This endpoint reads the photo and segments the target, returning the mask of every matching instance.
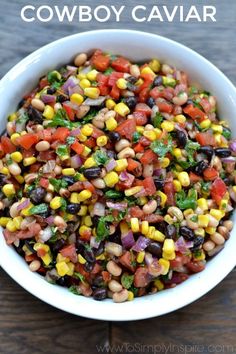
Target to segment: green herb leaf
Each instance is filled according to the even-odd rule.
[[[191,86],[189,90],[189,95],[197,94],[198,93],[198,89],[196,87],[192,86]]]
[[[124,197],[122,196],[124,196],[122,192],[114,190],[111,189],[111,190],[106,191],[105,194],[106,198],[111,199],[120,199]]]
[[[133,142],[136,143],[137,143],[142,135],[142,134],[138,132],[134,132],[132,138]]]
[[[40,204],[30,208],[29,213],[32,215],[37,214],[35,215],[39,214],[42,214],[47,212],[48,210],[48,205],[44,203],[43,203],[41,204]]]
[[[103,74],[108,76],[109,75],[113,72],[114,72],[114,69],[110,67],[106,69]]]
[[[183,210],[188,209],[195,209],[197,206],[197,194],[196,192],[193,188],[189,190],[188,195],[182,190],[176,194],[176,203],[179,208]]]
[[[198,219],[197,215],[193,215],[190,219],[190,220],[195,223],[199,220]]]
[[[210,188],[211,186],[211,182],[207,182],[201,181],[201,186],[202,192],[209,193]]]
[[[105,165],[106,163],[107,161],[108,163],[109,158],[105,152],[101,150],[97,150],[93,155],[93,156],[95,160],[98,165]]]
[[[15,122],[16,124],[16,128],[22,129],[22,126],[26,126],[24,125],[29,121],[29,117],[27,113],[24,113],[22,114],[17,118]]]
[[[200,145],[198,143],[194,142],[193,142],[190,140],[188,140],[185,146],[185,149],[187,153],[188,159],[191,164],[196,162],[195,161],[195,160],[193,156],[196,151],[200,148]]]
[[[56,192],[60,192],[58,191],[62,188],[67,188],[68,185],[66,181],[63,179],[50,178],[49,181],[53,186]]]
[[[84,282],[84,277],[81,273],[77,272],[74,272],[73,276],[77,278],[82,282]]]
[[[163,120],[164,119],[162,115],[158,112],[153,119],[153,124],[155,128],[160,128],[161,124]]]
[[[48,72],[47,77],[48,82],[51,84],[52,84],[56,82],[60,82],[61,78],[61,77],[60,73],[54,70],[55,71],[52,71]]]
[[[75,142],[76,138],[74,136],[70,136],[66,139],[66,143],[69,145],[71,145]]]
[[[122,286],[126,289],[130,289],[131,285],[132,286],[134,278],[134,275],[130,275],[126,273],[124,273],[121,278],[121,282]]]
[[[96,241],[101,241],[105,239],[106,239],[107,236],[109,236],[109,228],[107,223],[110,222],[114,221],[114,217],[111,215],[106,215],[108,216],[101,217],[99,220],[98,225],[96,230],[97,232]]]
[[[223,130],[222,135],[228,140],[232,139],[231,138],[231,134],[232,136],[231,131],[229,128],[223,127]]]
[[[169,134],[167,141],[165,140],[157,140],[153,142],[152,142],[150,146],[153,151],[160,157],[158,158],[163,158],[166,154],[172,150],[172,139],[170,135]]]
[[[98,110],[94,107],[92,107],[86,116],[82,118],[82,120],[83,124],[91,122],[94,117],[98,114]]]
[[[65,199],[61,197],[61,204],[62,204],[60,208],[62,211],[66,211],[67,205],[67,203]]]
[[[69,157],[69,153],[67,145],[60,145],[59,146],[58,145],[56,149],[56,153],[60,158],[64,157],[63,158],[67,156]]]
[[[79,293],[78,291],[78,287],[77,287],[73,285],[69,287],[68,290],[72,293],[76,295],[81,295],[80,291]]]
[[[56,126],[66,127],[70,129],[74,128],[73,127],[73,123],[68,120],[68,117],[64,109],[59,109],[54,116],[52,121],[47,125],[50,127],[58,127]]]

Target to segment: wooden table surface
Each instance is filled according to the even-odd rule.
[[[115,352],[126,353],[176,353],[180,352],[209,353],[236,353],[236,291],[235,287],[236,275],[235,270],[218,286],[202,298],[189,306],[169,315],[144,321],[120,323],[113,323],[89,320],[64,313],[45,304],[28,293],[15,283],[4,271],[0,269],[0,354],[73,354],[79,353],[83,354],[103,352],[111,353]],[[135,23],[130,20],[129,11],[132,7],[140,3],[133,0],[125,0],[121,3],[127,6],[127,11],[120,23],[114,23],[114,19],[106,24],[99,24],[94,21],[90,23],[59,23],[55,18],[52,22],[45,24],[38,21],[30,24],[23,22],[20,18],[20,10],[24,5],[29,3],[37,7],[44,4],[51,5],[52,1],[34,0],[28,2],[21,0],[0,0],[0,78],[5,74],[12,66],[32,51],[51,41],[67,35],[87,30],[105,28],[125,28],[143,30],[163,35],[181,42],[196,50],[214,63],[236,84],[236,46],[235,33],[236,1],[211,1],[211,5],[215,5],[217,9],[217,22],[199,23],[180,23],[176,20],[172,23],[165,22]],[[83,2],[70,1],[71,5],[85,4],[92,6],[101,5],[100,1],[87,0]],[[198,3],[199,9],[206,1],[200,0],[196,1],[186,0],[180,2],[187,8],[192,4]],[[157,3],[147,0],[143,4],[148,8]],[[103,3],[109,6],[117,2],[107,0]],[[70,2],[54,1],[53,4],[61,5]],[[176,5],[177,1],[169,0],[168,6]],[[158,1],[158,5],[163,5],[168,2]]]

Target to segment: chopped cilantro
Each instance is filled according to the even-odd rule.
[[[231,130],[229,128],[223,127],[223,130],[222,135],[228,140],[232,139],[231,138]]]
[[[69,145],[73,144],[75,142],[76,138],[72,136],[70,136],[66,139],[66,143]]]
[[[192,223],[193,222],[197,222],[198,220],[198,219],[197,215],[193,215],[191,218]]]
[[[64,211],[66,211],[67,205],[67,203],[65,199],[61,197],[61,205],[60,209]]]
[[[190,164],[194,164],[195,162],[195,160],[193,156],[196,150],[197,151],[200,147],[199,143],[193,142],[190,140],[188,140],[185,146],[185,149],[187,153],[188,159],[190,163]]]
[[[53,186],[56,192],[60,192],[58,191],[62,188],[66,188],[68,186],[67,182],[63,179],[50,178],[49,181]]]
[[[164,119],[162,115],[158,112],[153,119],[153,124],[155,128],[160,128],[161,124],[163,120]]]
[[[59,109],[54,116],[52,121],[48,124],[48,126],[53,127],[61,126],[62,127],[66,127],[72,130],[73,124],[72,122],[68,120],[68,117],[64,109]]]
[[[74,294],[76,295],[80,295],[81,294],[78,290],[78,289],[79,288],[74,285],[73,285],[69,287],[69,291]]]
[[[48,72],[47,77],[48,82],[51,84],[55,83],[56,82],[60,82],[61,78],[60,72],[59,74],[58,72],[54,70],[55,71],[52,71]]]
[[[113,190],[112,189],[105,192],[105,194],[106,198],[111,199],[119,199],[123,197],[123,193],[119,191]]]
[[[142,135],[142,134],[138,132],[134,132],[132,138],[133,142],[136,143],[137,143]]]
[[[82,283],[84,281],[84,277],[81,273],[77,272],[74,272],[73,276],[80,280]]]
[[[31,207],[29,211],[30,215],[38,214],[42,214],[47,212],[48,210],[48,205],[44,203],[37,205],[33,207]]]
[[[134,275],[130,275],[126,273],[124,273],[121,278],[121,282],[122,286],[126,289],[130,289],[131,285],[132,286],[134,278]]]
[[[57,146],[56,150],[56,154],[61,158],[63,158],[67,156],[69,157],[69,154],[67,145],[61,145]]]
[[[114,72],[114,69],[110,67],[106,69],[103,74],[108,76],[109,75],[113,72]]]
[[[212,182],[207,182],[201,181],[201,188],[203,192],[208,193],[210,189],[211,183]]]
[[[182,190],[176,194],[176,203],[179,208],[183,210],[188,209],[195,209],[197,206],[197,202],[196,204],[197,199],[197,195],[196,191],[192,188],[192,190],[191,188],[186,196],[186,194],[184,190]]]
[[[106,163],[109,159],[109,158],[105,152],[101,150],[97,150],[93,155],[93,156],[95,160],[98,165],[105,165]]]
[[[161,158],[163,158],[166,154],[172,150],[172,140],[171,136],[168,136],[167,142],[166,140],[159,140],[153,141],[151,145],[150,146],[153,151]]]
[[[109,237],[109,227],[107,223],[107,222],[111,222],[115,220],[114,219],[112,215],[106,215],[108,216],[101,217],[99,220],[96,231],[97,231],[96,241],[100,241],[104,240],[108,235]]]
[[[191,86],[189,90],[189,95],[197,94],[198,93],[198,89],[194,86]]]

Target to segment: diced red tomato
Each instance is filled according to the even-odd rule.
[[[75,112],[68,104],[64,103],[62,103],[64,110],[65,110],[68,117],[71,121],[74,121],[75,117]]]
[[[49,142],[51,142],[52,138],[52,128],[48,128],[46,129],[41,130],[43,131],[39,131],[38,136],[40,140],[45,140]]]
[[[215,146],[216,146],[215,136],[214,138],[213,134],[207,132],[203,132],[201,133],[197,133],[196,135],[196,139],[198,143],[202,146],[206,145]]]
[[[158,161],[158,157],[151,149],[147,149],[149,150],[146,150],[140,160],[143,165],[144,165],[156,162]]]
[[[150,146],[151,142],[149,139],[143,136],[141,136],[139,142],[145,147],[146,147]]]
[[[84,145],[90,148],[94,148],[96,145],[96,140],[92,137],[88,138],[85,142],[83,142]]]
[[[191,171],[189,174],[190,179],[191,183],[195,183],[200,181],[201,179],[202,178]]]
[[[136,153],[139,153],[144,151],[144,147],[140,142],[133,147],[133,148]]]
[[[142,287],[146,287],[149,283],[151,279],[150,274],[149,276],[148,269],[145,267],[140,267],[135,271],[134,278],[134,286],[139,288]]]
[[[100,94],[103,96],[108,95],[110,90],[109,89],[108,84],[109,76],[99,73],[97,76],[98,87],[100,91]]]
[[[50,85],[47,79],[47,77],[45,77],[41,79],[39,83],[39,89],[41,90],[45,87]]]
[[[191,104],[188,105],[183,109],[184,113],[185,113],[190,116],[193,120],[197,119],[201,121],[206,119],[207,117],[205,113],[200,109],[197,107],[195,107]]]
[[[131,171],[135,170],[135,169],[140,167],[141,166],[140,162],[137,161],[131,158],[128,158],[128,165],[127,170],[131,172]]]
[[[218,204],[220,204],[221,201],[225,195],[227,191],[227,187],[223,180],[220,178],[216,178],[214,182],[212,184],[210,192],[211,194],[212,199]]]
[[[16,147],[15,146],[11,141],[9,137],[3,136],[1,138],[1,147],[4,153],[6,154],[11,153],[15,151],[16,151]]]
[[[166,182],[164,185],[164,193],[166,194],[167,198],[167,205],[171,206],[175,205],[175,193],[174,186],[173,182]]]
[[[204,170],[203,175],[205,180],[210,181],[211,181],[217,178],[219,174],[218,175],[218,171],[214,168],[212,167],[208,167],[208,168]]]
[[[202,98],[200,102],[200,104],[206,113],[209,113],[210,112],[212,108],[211,104],[210,104],[208,99],[206,98]]]
[[[152,113],[152,110],[147,104],[143,103],[138,103],[135,108],[135,112],[139,112],[144,114],[148,117],[150,117]]]
[[[159,98],[160,97],[161,97],[160,91],[158,87],[154,87],[150,92],[150,96],[155,99]]]
[[[186,264],[186,265],[189,270],[194,273],[196,273],[200,272],[205,269],[205,262],[201,261],[192,261]]]
[[[80,142],[76,141],[72,144],[71,145],[71,149],[77,153],[79,155],[81,155],[83,153],[84,149],[84,145],[79,143]]]
[[[94,65],[96,69],[100,71],[105,71],[109,66],[110,60],[109,56],[108,56],[101,54],[99,55],[97,55],[96,58],[93,59],[93,67]]]
[[[108,283],[111,279],[111,274],[107,271],[102,271],[102,277],[105,283]]]
[[[150,91],[149,87],[142,89],[139,94],[139,100],[141,103],[145,103],[147,100],[149,96],[149,91]]]
[[[145,220],[149,222],[150,223],[158,223],[162,221],[163,221],[163,216],[156,214],[151,214],[147,215],[144,215],[142,218],[142,220]]]
[[[40,178],[40,181],[39,182],[40,186],[46,189],[48,188],[49,184],[49,180],[46,178]]]
[[[180,254],[176,254],[176,255],[175,259],[171,260],[170,259],[170,264],[171,268],[175,269],[173,270],[177,269],[181,267],[187,263],[189,263],[190,259],[190,257],[185,255]]]
[[[145,189],[146,195],[153,196],[156,191],[156,187],[154,182],[153,177],[146,177],[143,181],[143,186]]]
[[[95,61],[98,56],[103,54],[102,50],[98,49],[97,48],[90,59],[91,66],[92,65],[94,61],[94,59]]]
[[[133,272],[134,272],[135,268],[132,262],[133,258],[130,252],[128,251],[127,251],[120,257],[119,258],[119,262],[126,268]]]
[[[18,138],[17,139],[17,143],[22,147],[27,150],[28,150],[39,141],[38,135],[37,134],[29,133],[24,135],[23,135]]]
[[[169,114],[172,113],[173,109],[173,105],[169,103],[166,101],[159,101],[161,102],[157,102],[157,106],[158,106],[160,112],[169,113]]]
[[[113,100],[118,100],[120,96],[120,89],[115,85],[117,84],[114,84],[110,93],[111,98],[115,99]]]
[[[75,266],[75,271],[81,274],[84,278],[88,280],[89,278],[90,280],[90,273],[86,272],[83,265],[79,263],[76,263]]]
[[[95,188],[92,183],[91,183],[88,181],[84,181],[83,183],[84,189],[88,190],[93,193],[95,192]]]
[[[58,127],[54,133],[53,133],[52,137],[52,141],[56,141],[65,142],[66,138],[70,135],[70,132],[68,128],[64,127],[59,127],[59,129]]]
[[[100,136],[104,135],[103,131],[99,129],[94,126],[93,125],[93,130],[92,137],[96,139]]]
[[[111,64],[112,68],[113,68],[117,71],[124,72],[129,72],[130,65],[131,65],[129,61],[126,59],[122,57],[118,57],[118,58],[114,60]]]
[[[54,151],[42,151],[44,152],[40,152],[38,156],[39,161],[45,161],[54,160],[56,159],[56,155]]]
[[[143,126],[147,124],[148,119],[146,115],[147,114],[145,114],[141,112],[134,112],[133,115],[136,122],[136,125],[139,126]]]
[[[124,74],[125,73],[119,72],[112,72],[108,77],[108,85],[112,87],[114,86],[119,78],[123,78]]]
[[[30,166],[29,172],[31,173],[35,173],[38,172],[41,166],[41,163],[36,163],[38,162],[35,163],[31,165]]]
[[[130,208],[129,209],[129,214],[130,216],[135,218],[139,218],[139,219],[143,217],[144,212],[142,210],[139,206],[134,206]]]
[[[67,257],[72,261],[70,262],[77,263],[77,256],[75,244],[71,244],[67,246],[60,250],[61,255],[64,257]]]
[[[120,124],[119,125],[116,129],[117,132],[121,134],[121,135],[126,137],[127,139],[131,140],[134,132],[136,131],[136,124],[135,119],[128,119],[126,120]]]

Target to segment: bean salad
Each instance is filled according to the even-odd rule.
[[[156,59],[143,63],[133,63],[124,57],[97,50],[90,55],[82,52],[75,57],[74,62],[49,72],[39,80],[37,87],[22,99],[16,111],[10,115],[6,126],[7,134],[0,138],[0,223],[6,243],[13,246],[28,264],[31,271],[38,273],[51,283],[66,287],[74,294],[92,297],[96,300],[111,298],[118,303],[171,288],[184,281],[193,274],[204,270],[207,260],[222,250],[233,226],[230,217],[236,202],[236,173],[235,169],[236,143],[232,138],[227,121],[219,120],[216,99],[211,93],[190,84],[186,73]]]

